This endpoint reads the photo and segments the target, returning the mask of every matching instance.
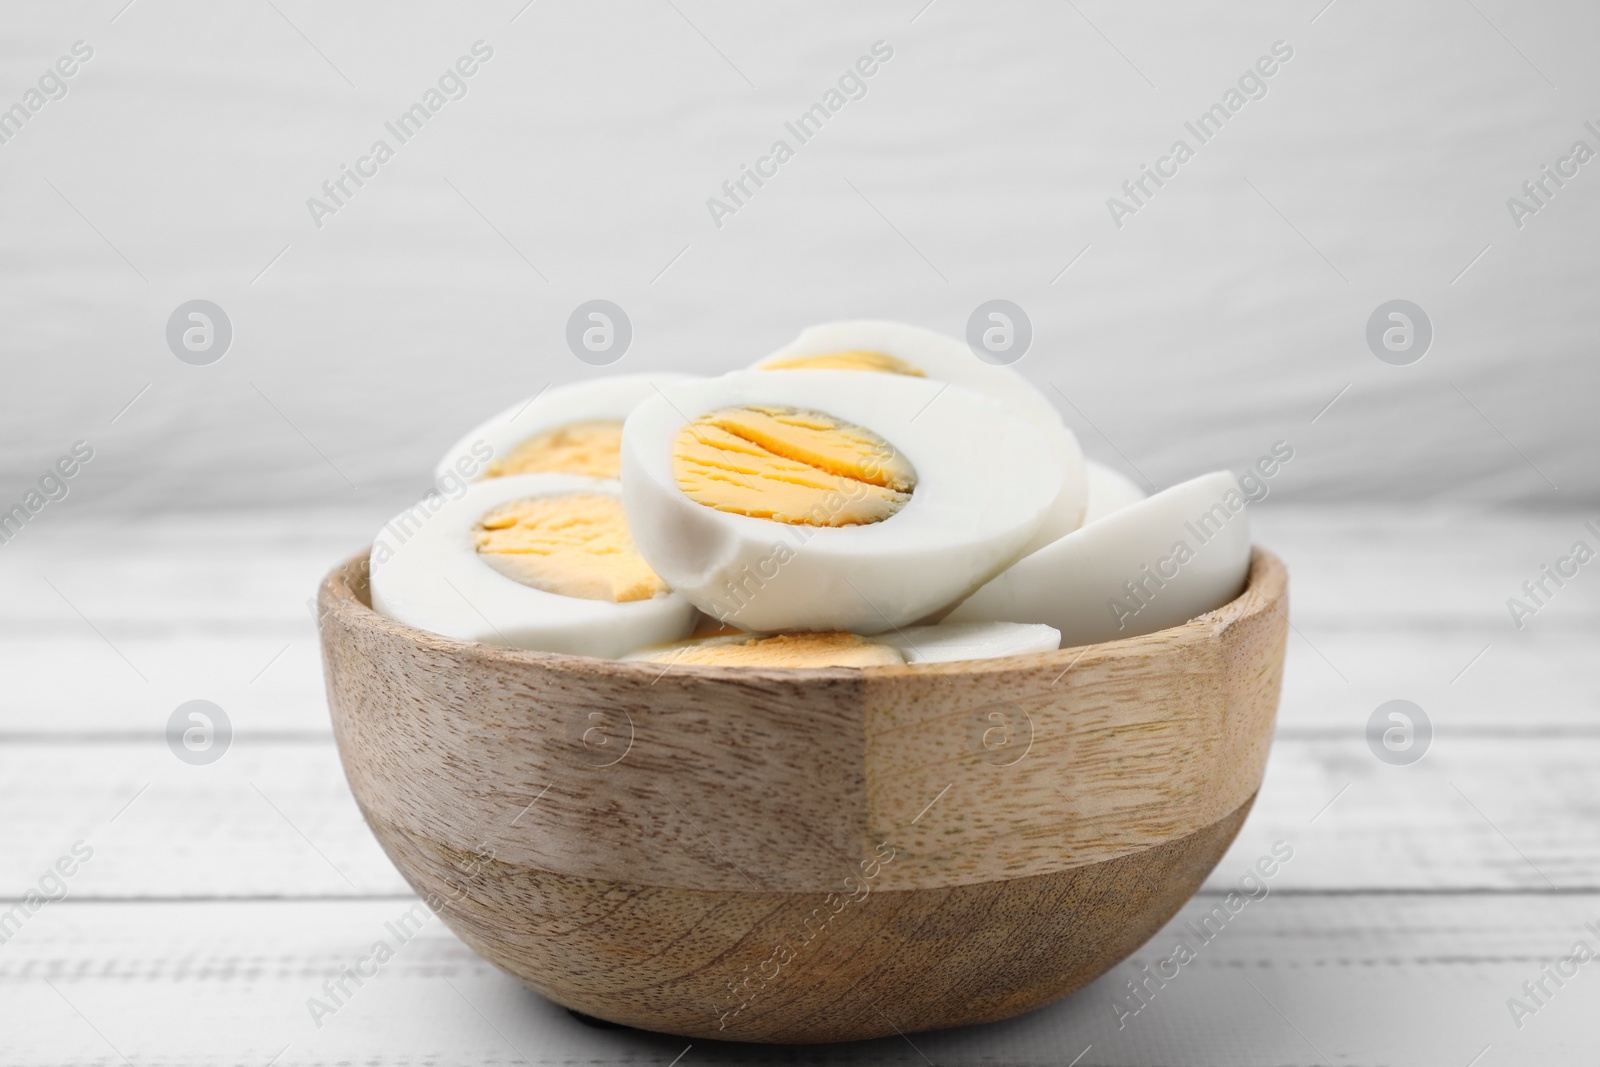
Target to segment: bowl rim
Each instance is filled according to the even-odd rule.
[[[1287,594],[1287,569],[1277,554],[1254,544],[1244,590],[1230,602],[1180,624],[1147,634],[1042,652],[941,663],[848,667],[775,667],[661,664],[651,661],[630,661],[517,648],[457,639],[424,630],[385,616],[370,605],[367,584],[370,578],[370,546],[333,566],[319,584],[316,615],[319,633],[332,615],[353,629],[381,631],[418,648],[485,665],[537,667],[565,673],[656,680],[670,671],[680,678],[714,680],[774,680],[832,682],[855,679],[891,679],[952,674],[975,675],[1063,665],[1063,674],[1078,664],[1144,654],[1156,646],[1170,651],[1205,643],[1233,625],[1270,610],[1285,614],[1281,606]]]

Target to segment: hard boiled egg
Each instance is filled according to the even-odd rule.
[[[435,469],[435,479],[440,486],[525,473],[561,473],[613,479],[619,477],[619,448],[623,420],[643,400],[655,395],[657,388],[692,378],[681,374],[653,374],[610,377],[554,386],[512,405],[470,431],[448,450]]]
[[[1117,471],[1091,460],[1085,460],[1087,476],[1087,504],[1083,519],[1084,525],[1102,518],[1145,498],[1147,494],[1135,483]]]
[[[1196,478],[1130,504],[1021,559],[961,603],[945,617],[945,623],[1007,620],[1047,624],[1060,630],[1063,648],[1141,635],[1174,626],[1226,604],[1240,594],[1247,578],[1251,551],[1246,501],[1232,472],[1219,471]]]
[[[1005,622],[946,622],[934,625],[914,626],[879,634],[877,639],[898,649],[908,664],[957,662],[1054,651],[1060,647],[1060,632],[1048,625]]]
[[[456,639],[596,657],[616,657],[643,645],[680,639],[692,631],[697,615],[691,602],[671,590],[634,549],[623,514],[619,483],[571,475],[525,474],[490,479],[466,487],[454,500],[436,494],[393,519],[377,534],[372,555],[371,588],[374,609],[396,621]]]
[[[1042,525],[1025,547],[1029,552],[1077,528],[1083,519],[1087,489],[1083,457],[1075,436],[1063,423],[1055,405],[1014,368],[982,362],[964,342],[932,330],[887,321],[842,321],[808,327],[792,342],[755,364],[756,369],[771,370],[823,369],[850,370],[924,377],[961,386],[996,397],[1045,433],[1064,466],[1063,484]]]
[[[841,632],[809,633],[763,636],[751,634],[724,635],[695,639],[642,650],[623,658],[656,662],[676,666],[731,666],[769,668],[861,667],[903,664],[905,660],[896,648],[872,638]]]
[[[645,649],[623,658],[669,664],[795,668],[800,667],[859,667],[950,662],[1052,651],[1059,647],[1059,633],[1049,626],[1008,623],[961,623],[910,627],[869,636],[838,632],[781,634],[765,637],[749,634],[720,634]]]
[[[797,370],[782,372],[751,371],[673,385],[640,405],[625,423],[622,446],[623,493],[629,524],[641,555],[665,580],[707,614],[745,629],[766,632],[804,630],[873,633],[914,622],[960,599],[1016,559],[1060,494],[1065,465],[1055,441],[993,397],[927,378],[835,370]]]

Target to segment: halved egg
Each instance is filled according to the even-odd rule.
[[[475,483],[453,500],[436,494],[390,521],[375,538],[371,569],[372,603],[378,612],[408,625],[462,640],[597,657],[615,657],[644,645],[680,639],[692,632],[697,617],[692,603],[676,593],[648,566],[634,547],[623,512],[619,483],[571,475],[525,473]]]
[[[1178,624],[1227,604],[1241,593],[1249,570],[1251,549],[1246,501],[1232,472],[1219,471],[1185,482],[1128,505],[1019,560],[948,613],[945,623],[1007,620],[1047,624],[1060,630],[1062,648],[1148,634]]]
[[[906,661],[897,649],[876,639],[843,632],[806,632],[763,636],[754,634],[724,635],[695,639],[641,650],[623,658],[673,665],[733,666],[771,668],[864,667],[902,664]]]
[[[473,481],[527,473],[561,473],[615,479],[619,476],[619,448],[623,420],[643,400],[655,395],[659,387],[693,379],[683,374],[638,374],[595,379],[554,386],[518,402],[471,430],[446,452],[435,468],[435,481],[444,486],[457,479]]]
[[[1049,626],[1011,623],[960,623],[911,627],[868,636],[839,632],[786,633],[768,636],[749,634],[718,634],[640,650],[623,658],[669,664],[795,668],[800,667],[859,667],[953,662],[1052,651],[1059,647],[1059,633]]]
[[[1087,478],[1087,504],[1083,518],[1084,525],[1102,518],[1146,498],[1147,494],[1134,482],[1115,470],[1091,460],[1085,460]]]
[[[1060,494],[1065,465],[1054,441],[993,397],[926,378],[835,370],[797,370],[781,373],[750,371],[670,386],[638,407],[626,422],[622,442],[623,495],[630,527],[641,554],[667,582],[708,615],[753,631],[847,631],[868,634],[912,623],[958,600],[1016,559]]]
[[[1014,369],[980,361],[963,341],[931,330],[894,322],[865,320],[835,322],[808,327],[792,342],[753,365],[756,369],[772,371],[814,369],[851,370],[928,378],[965,387],[997,398],[1047,434],[1066,471],[1061,490],[1036,534],[1025,547],[1029,552],[1077,528],[1083,520],[1087,489],[1082,452],[1074,434],[1064,424],[1053,402]]]

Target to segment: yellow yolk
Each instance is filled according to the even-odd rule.
[[[913,365],[888,354],[870,351],[851,350],[813,355],[791,357],[770,361],[761,365],[761,370],[807,369],[823,369],[854,370],[897,374],[906,376],[925,377],[923,371]]]
[[[477,549],[489,565],[517,582],[554,594],[585,599],[626,602],[648,599],[668,591],[667,585],[653,572],[636,550],[627,527],[621,502],[614,497],[598,494],[578,494],[565,496],[523,499],[497,507],[482,518],[473,531]]]
[[[736,643],[722,643],[691,646],[684,650],[666,650],[652,657],[655,661],[683,665],[738,666],[794,668],[835,666],[858,667],[900,664],[904,662],[897,650],[850,633],[822,633],[783,634]]]
[[[908,502],[916,484],[916,472],[891,444],[871,432],[819,412],[772,406],[725,408],[700,416],[681,429],[673,444],[673,470],[679,488],[695,502],[719,510],[792,524],[835,527],[878,522],[893,515]]]
[[[621,420],[593,420],[573,423],[537,434],[521,442],[508,455],[496,459],[486,467],[484,477],[491,478],[518,474],[552,472],[613,479],[620,477],[620,452],[622,425]]]

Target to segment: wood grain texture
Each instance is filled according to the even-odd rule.
[[[455,642],[383,619],[363,602],[357,561],[330,576],[322,595],[329,698],[344,765],[358,799],[378,820],[464,852],[491,845],[506,863],[582,877],[698,889],[828,891],[887,840],[902,857],[883,874],[885,888],[937,887],[1059,871],[1161,843],[1215,823],[1259,789],[1277,699],[1287,623],[1286,574],[1274,556],[1258,551],[1246,592],[1224,608],[1158,634],[1076,650],[942,666],[785,671],[640,665]]]
[[[1595,995],[1589,968],[1519,1030],[1504,1002],[1600,914],[1600,842],[1592,800],[1600,786],[1599,676],[1600,583],[1574,582],[1521,633],[1508,630],[1503,600],[1582,524],[1578,513],[1444,514],[1367,507],[1281,508],[1276,498],[1251,514],[1258,536],[1295,562],[1295,607],[1277,737],[1253,813],[1198,895],[1153,941],[1074,996],[1006,1023],[810,1049],[697,1041],[679,1063],[1023,1065],[1095,1067],[1434,1063],[1462,1067],[1492,1043],[1477,1065],[1580,1063],[1591,1048]],[[14,901],[79,836],[96,849],[61,903],[49,905],[0,949],[0,1066],[81,1067],[122,1062],[194,1065],[233,1062],[276,1066],[673,1063],[690,1039],[587,1027],[489,964],[433,920],[320,1028],[306,1009],[325,981],[369,954],[390,923],[420,906],[359,815],[332,744],[307,596],[332,559],[352,549],[384,515],[360,513],[149,514],[118,522],[113,552],[101,527],[76,522],[73,498],[45,538],[19,539],[0,552],[0,891]],[[1113,1011],[1141,964],[1153,965],[1279,839],[1296,847],[1267,900],[1252,904],[1125,1028]],[[196,696],[218,700],[235,720],[235,744],[222,761],[202,769],[177,763],[159,736],[172,707]],[[1419,701],[1439,728],[1426,760],[1404,769],[1378,763],[1361,736],[1372,707],[1396,695]]]
[[[443,1065],[571,1067],[696,1065],[830,1067],[1063,1067],[1081,1054],[1077,1067],[1391,1067],[1463,1067],[1492,1044],[1477,1067],[1548,1067],[1592,1062],[1597,992],[1588,966],[1520,1029],[1504,1005],[1544,964],[1566,952],[1600,911],[1598,894],[1299,894],[1274,891],[1233,918],[1133,1019],[1118,1017],[1128,986],[1220,902],[1216,893],[1196,896],[1140,950],[1078,993],[1005,1023],[811,1048],[699,1041],[648,1032],[587,1027],[485,961],[434,919],[400,945],[388,928],[422,906],[415,900],[63,903],[45,910],[0,952],[0,1067],[106,1067],[125,1063],[199,1067],[227,1064],[282,1067],[437,1067]],[[370,954],[380,938],[396,948],[394,956],[317,1024],[307,1007],[326,981]],[[1300,849],[1285,874],[1307,857]]]
[[[1213,825],[1255,794],[1260,785],[1277,709],[1287,628],[1287,577],[1277,558],[1258,550],[1246,593],[1232,604],[1186,624],[1139,638],[1042,655],[1036,668],[999,660],[949,665],[951,669],[887,668],[866,672],[866,767],[870,837],[892,840],[908,854],[891,876],[894,886],[1025,876],[1130,854]]]
[[[1149,939],[1199,886],[1234,838],[1251,805],[1248,801],[1213,825],[1137,853],[1044,875],[912,890],[880,888],[898,857],[888,851],[883,860],[841,879],[834,892],[727,892],[596,881],[508,864],[420,839],[368,815],[381,844],[426,902],[474,950],[557,1003],[621,1024],[699,1038],[802,1043],[853,1040],[1000,1020],[1038,1008],[1083,987]]]
[[[410,893],[360,816],[331,741],[238,739],[225,758],[208,768],[179,764],[162,742],[116,736],[0,744],[0,810],[12,815],[0,821],[0,895],[18,896],[73,841],[82,837],[97,853],[72,882],[72,898],[132,900],[391,897]],[[1541,871],[1563,890],[1600,890],[1600,831],[1592,812],[1600,774],[1600,737],[1530,733],[1514,728],[1483,738],[1442,731],[1424,761],[1399,769],[1374,760],[1356,721],[1350,729],[1313,738],[1276,738],[1254,811],[1207,886],[1222,886],[1279,838],[1303,847],[1281,882],[1298,893],[1396,891],[1451,894],[1547,889]],[[717,863],[716,852],[701,841],[701,857]]]
[[[841,1009],[844,994],[865,985],[902,1010],[914,1030],[991,1020],[1030,1009],[1088,981],[1142,941],[1196,889],[1231,841],[1261,781],[1279,689],[1287,624],[1287,574],[1278,559],[1258,549],[1245,593],[1221,609],[1160,633],[1081,649],[933,667],[771,670],[622,663],[456,642],[382,618],[366,602],[361,556],[333,571],[319,595],[329,700],[345,772],[366,817],[402,873],[485,956],[559,1001],[601,1017],[680,1034],[833,1042],[889,1032],[871,1003]],[[849,908],[835,954],[817,954],[787,986],[793,992],[748,1013],[731,1004],[750,988],[723,973],[734,951],[759,953],[739,965],[740,974],[793,962],[784,940]]]
[[[152,513],[118,518],[114,553],[106,550],[105,526],[68,515],[43,538],[18,538],[5,545],[0,570],[0,623],[12,637],[84,632],[83,615],[117,641],[127,637],[258,636],[264,641],[312,634],[308,604],[332,560],[353,554],[390,515],[383,504],[353,503],[338,509]],[[1589,511],[1451,510],[1366,505],[1314,506],[1285,504],[1275,495],[1249,509],[1255,539],[1294,561],[1295,624],[1315,635],[1324,627],[1406,631],[1408,641],[1431,630],[1508,628],[1504,599],[1581,534]],[[1600,590],[1586,582],[1569,584],[1526,634],[1600,625]]]
[[[67,527],[52,538],[6,545],[0,579],[0,721],[6,733],[105,735],[157,730],[181,701],[204,695],[229,710],[241,737],[294,731],[331,740],[311,599],[330,559],[346,556],[384,516],[347,512],[153,515],[118,524],[117,552],[107,555],[99,529]],[[1600,658],[1587,654],[1600,636],[1600,582],[1573,582],[1521,632],[1511,627],[1504,599],[1581,530],[1580,515],[1560,513],[1445,515],[1372,508],[1331,509],[1280,506],[1274,498],[1251,512],[1258,538],[1295,562],[1295,625],[1287,651],[1277,736],[1347,729],[1380,701],[1402,695],[1448,717],[1453,729],[1586,729],[1600,717]]]

